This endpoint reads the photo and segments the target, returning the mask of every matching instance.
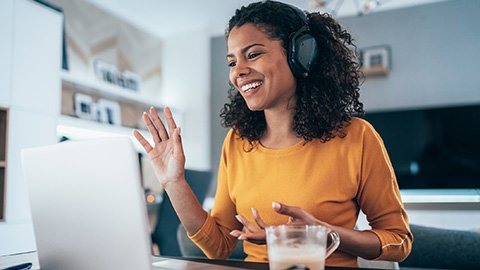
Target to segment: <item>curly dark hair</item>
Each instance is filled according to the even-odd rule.
[[[305,79],[297,78],[296,99],[293,122],[293,130],[307,142],[317,137],[324,143],[336,136],[343,137],[347,134],[341,130],[349,124],[353,116],[364,116],[363,104],[359,100],[359,88],[362,75],[359,71],[356,48],[350,34],[340,26],[338,22],[327,14],[313,13],[307,13],[309,27],[311,34],[315,37],[319,51],[316,62],[313,63],[309,74]],[[237,10],[229,22],[226,34],[227,39],[232,29],[250,23],[256,26],[273,40],[280,40],[284,49],[288,50],[290,35],[302,27],[304,23],[291,6],[275,1],[264,1],[250,4]],[[225,104],[221,112],[222,122],[223,127],[232,127],[243,138],[247,138],[251,146],[260,139],[266,130],[266,121],[263,111],[251,111],[247,106],[245,101],[238,91],[230,83],[229,95],[230,103]]]

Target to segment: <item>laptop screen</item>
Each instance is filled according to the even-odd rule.
[[[151,269],[150,239],[143,188],[141,186],[138,157],[128,136],[72,142],[66,142],[49,146],[22,150],[22,162],[29,193],[34,229],[41,269]]]

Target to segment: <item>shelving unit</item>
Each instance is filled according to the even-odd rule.
[[[133,130],[137,129],[151,142],[153,141],[142,120],[142,115],[149,107],[154,106],[159,112],[163,110],[163,106],[144,95],[119,87],[105,83],[96,81],[90,81],[71,74],[65,71],[61,71],[62,89],[62,111],[58,121],[57,132],[58,136],[64,136],[70,139],[88,139],[111,136],[128,136],[132,138],[138,151],[143,153],[144,151],[140,144],[136,142],[133,136]],[[119,103],[122,114],[122,125],[113,125],[105,123],[101,123],[93,120],[83,119],[75,115],[74,108],[74,94],[79,93],[91,96],[94,100],[105,99]],[[124,119],[128,117],[128,121]]]
[[[72,86],[79,91],[88,94],[97,95],[114,101],[132,103],[141,106],[153,106],[157,108],[163,108],[160,104],[156,103],[146,96],[138,93],[136,93],[131,90],[126,89],[109,84],[101,82],[95,81],[90,81],[76,76],[71,74],[66,71],[61,71],[62,85],[68,85]]]
[[[7,137],[8,115],[6,109],[0,108],[0,222],[5,220],[5,199],[6,192],[5,194],[6,172],[6,158],[7,154],[6,153]]]

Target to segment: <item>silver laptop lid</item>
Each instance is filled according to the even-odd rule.
[[[138,162],[138,157],[129,138],[125,137],[117,137],[77,142],[67,142],[44,147],[22,150],[23,171],[27,182],[40,265],[41,269],[152,269],[151,261],[150,240],[143,190],[141,186]]]

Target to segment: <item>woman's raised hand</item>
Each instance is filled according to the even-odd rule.
[[[148,113],[144,112],[143,119],[146,124],[148,129],[152,136],[154,141],[154,147],[136,130],[134,132],[134,137],[138,140],[150,157],[156,177],[164,188],[169,183],[183,178],[184,176],[185,156],[183,150],[180,134],[180,128],[176,126],[176,124],[168,107],[164,108],[164,114],[168,127],[169,133],[155,110],[152,106]]]

